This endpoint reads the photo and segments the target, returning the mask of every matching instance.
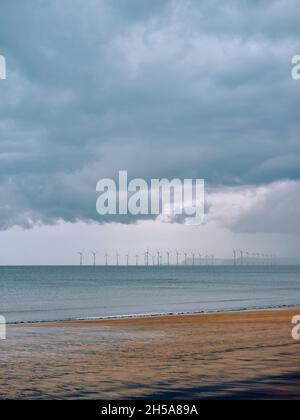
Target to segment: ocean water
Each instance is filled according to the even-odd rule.
[[[300,306],[300,267],[293,266],[259,267],[198,267],[180,266],[178,267],[0,267],[0,313],[10,323],[98,318],[179,313],[207,312],[293,306]]]

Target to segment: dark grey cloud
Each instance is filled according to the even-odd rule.
[[[258,185],[286,179],[298,180],[300,175],[299,109],[300,101],[300,84],[291,79],[291,57],[299,52],[298,0],[265,1],[261,0],[201,1],[191,0],[157,1],[119,0],[53,0],[49,2],[38,0],[22,2],[12,0],[1,5],[0,26],[0,53],[5,55],[8,63],[8,80],[0,84],[0,228],[5,229],[15,224],[29,227],[36,223],[55,223],[59,220],[72,221],[100,221],[95,210],[96,195],[95,184],[100,177],[115,177],[119,169],[128,169],[131,177],[204,177],[208,184],[221,186]]]

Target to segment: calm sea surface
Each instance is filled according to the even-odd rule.
[[[188,313],[192,312],[236,310],[290,306],[300,306],[300,267],[290,266],[274,267],[185,267],[38,267],[0,267],[0,315],[6,316],[7,322],[22,322],[96,318],[173,313]]]

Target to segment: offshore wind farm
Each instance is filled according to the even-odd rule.
[[[126,252],[122,253],[118,251],[108,252],[93,251],[86,253],[83,251],[78,252],[80,266],[86,265],[115,266],[142,266],[146,267],[161,266],[211,266],[220,265],[246,266],[276,266],[284,261],[278,255],[264,252],[252,252],[241,250],[233,249],[233,258],[218,258],[214,253],[206,251],[188,251],[184,250],[180,251],[177,249],[172,251],[152,250],[147,249],[145,252]],[[100,258],[96,261],[97,256]]]

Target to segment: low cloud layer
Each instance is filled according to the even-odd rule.
[[[205,221],[206,224],[210,224],[215,223],[221,227],[227,228],[237,233],[273,233],[295,235],[300,235],[300,229],[299,222],[300,214],[300,181],[283,181],[264,186],[256,187],[243,187],[227,188],[220,190],[212,191],[207,197],[207,202],[208,212]]]
[[[95,221],[102,222],[96,212],[96,182],[103,177],[116,177],[119,170],[127,169],[131,177],[158,178],[162,177],[205,178],[208,186],[223,192],[208,197],[209,211],[207,219],[215,219],[236,231],[251,232],[297,232],[296,208],[299,203],[298,184],[300,169],[300,83],[291,79],[291,57],[298,53],[300,32],[298,18],[299,0],[263,0],[228,1],[164,0],[145,2],[134,0],[71,0],[44,2],[40,0],[21,2],[13,0],[1,6],[0,27],[0,53],[7,59],[7,81],[0,81],[0,230],[16,225],[30,227],[36,224],[54,224],[58,222]],[[224,218],[217,214],[223,206],[236,208]],[[243,204],[235,205],[234,200],[238,195]],[[124,218],[123,223],[135,221]],[[223,200],[219,207],[215,200]]]

